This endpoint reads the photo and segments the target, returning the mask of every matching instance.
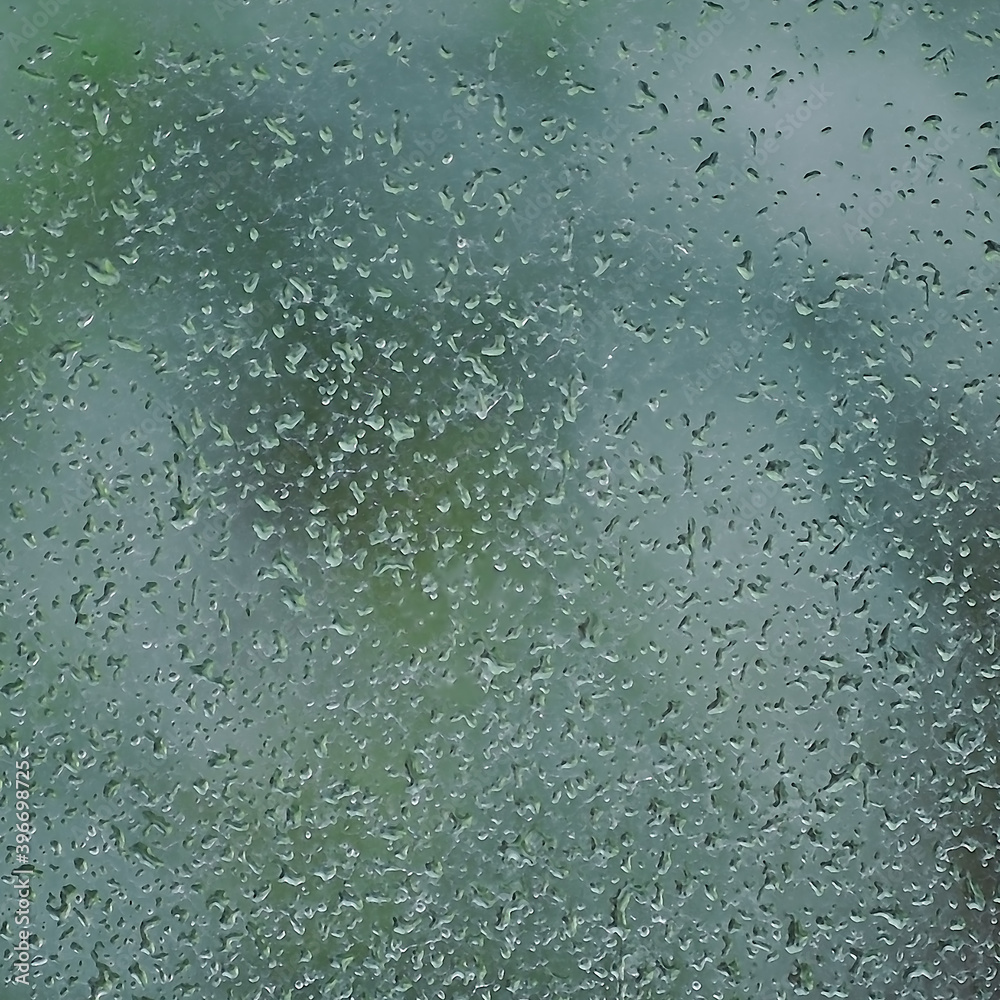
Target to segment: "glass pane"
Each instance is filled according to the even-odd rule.
[[[996,465],[998,240],[992,215],[1000,174],[991,9],[952,4],[535,2],[402,4],[178,3],[127,16],[116,4],[47,0],[0,13],[5,115],[0,222],[0,408],[7,497],[0,506],[0,693],[9,876],[1,921],[15,995],[98,997],[985,997],[995,981],[997,896]]]

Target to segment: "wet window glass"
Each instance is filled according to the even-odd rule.
[[[530,0],[308,3],[223,0],[128,9],[107,1],[30,0],[0,12],[0,458],[0,733],[6,862],[0,926],[9,996],[158,998],[987,997],[996,988],[998,786],[998,337],[1000,142],[995,10],[971,3]]]

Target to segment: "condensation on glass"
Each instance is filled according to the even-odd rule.
[[[0,416],[6,482],[0,512],[0,732],[9,841],[2,927],[13,994],[20,955],[37,996],[97,998],[989,997],[997,987],[997,604],[1000,238],[993,215],[1000,179],[993,10],[970,4],[527,2],[401,4],[179,3],[131,20],[112,4],[52,1],[0,14],[5,130],[0,140]]]

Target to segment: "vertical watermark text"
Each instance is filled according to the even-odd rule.
[[[31,960],[30,955],[31,927],[31,894],[30,877],[34,870],[30,862],[30,847],[33,830],[30,804],[31,788],[31,768],[28,748],[22,748],[19,759],[15,763],[14,788],[14,824],[15,836],[14,855],[16,862],[11,881],[15,892],[15,904],[14,925],[16,929],[13,952],[13,962],[11,982],[16,985],[29,986]]]

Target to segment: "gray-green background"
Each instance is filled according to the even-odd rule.
[[[0,428],[8,495],[0,506],[0,685],[5,803],[22,746],[32,759],[34,995],[68,997],[983,997],[995,977],[997,725],[995,694],[997,318],[1000,248],[991,213],[1000,178],[993,50],[1000,28],[989,7],[778,2],[234,3],[133,6],[53,0],[0,14],[4,133],[0,141]],[[0,930],[13,943],[12,905]]]

